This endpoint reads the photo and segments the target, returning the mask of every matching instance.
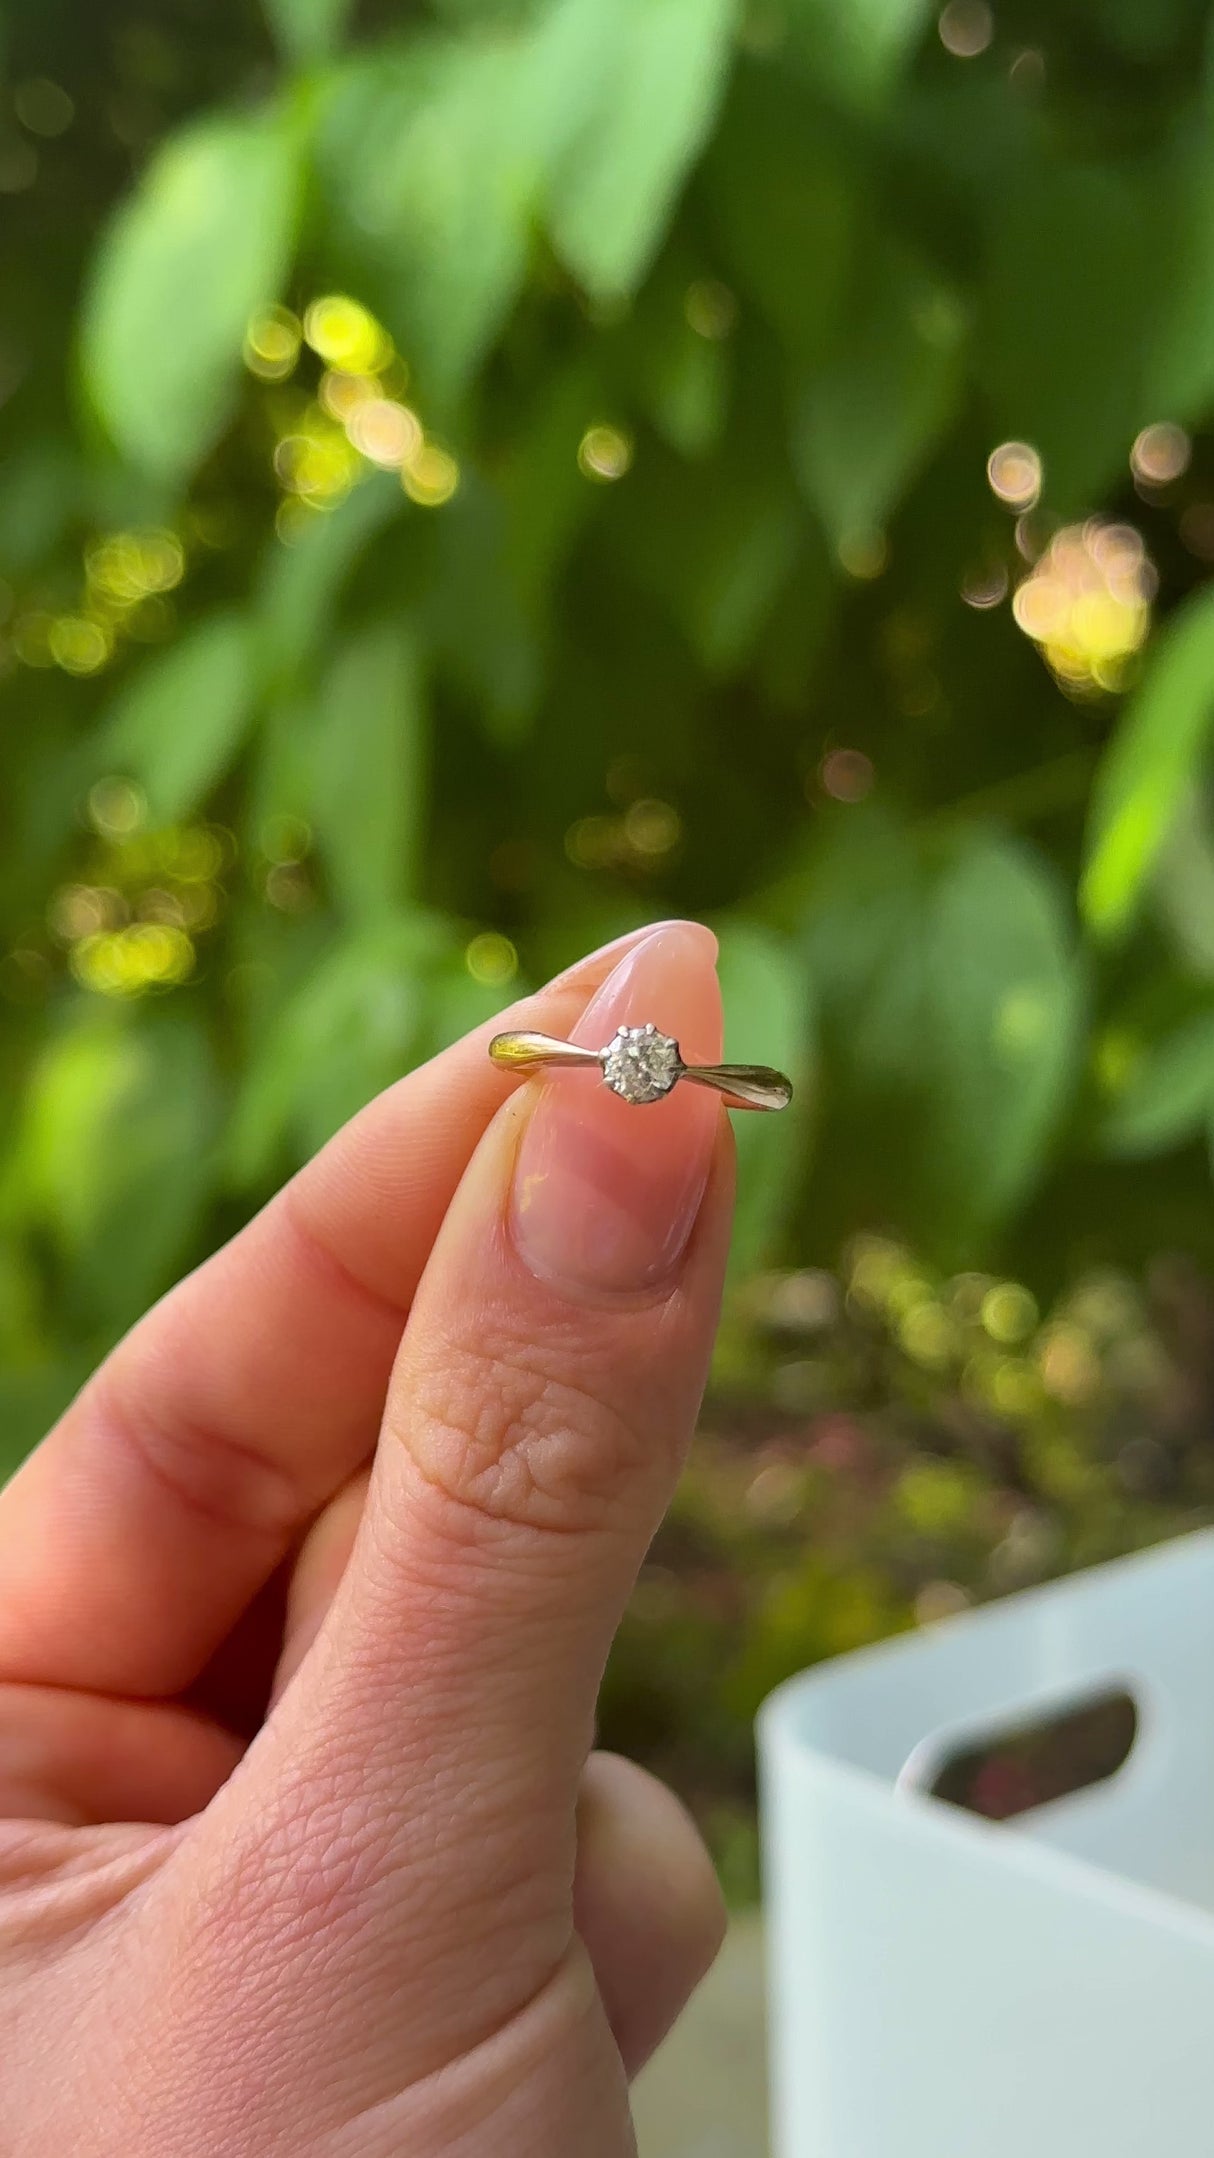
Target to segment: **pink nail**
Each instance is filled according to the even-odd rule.
[[[687,1244],[703,1197],[722,1111],[716,1096],[681,1083],[664,1099],[637,1107],[617,1097],[594,1070],[549,1072],[519,1150],[512,1204],[515,1243],[532,1270],[555,1285],[601,1293],[640,1291],[672,1277]],[[662,926],[629,949],[585,1010],[571,1037],[585,1046],[603,1048],[619,1026],[652,1023],[678,1041],[685,1062],[717,1062],[722,1053],[722,1022],[714,939],[705,928],[681,922]]]

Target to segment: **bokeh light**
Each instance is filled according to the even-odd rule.
[[[618,427],[604,423],[596,423],[585,431],[578,448],[578,466],[587,478],[604,483],[615,482],[627,475],[633,460],[633,449],[630,437]]]
[[[327,295],[314,300],[305,311],[302,332],[308,344],[329,367],[360,374],[375,374],[384,370],[394,357],[394,347],[389,334],[366,307],[346,295]]]
[[[147,817],[147,801],[142,789],[128,779],[121,777],[105,777],[95,782],[87,797],[87,816],[94,830],[104,838],[114,841],[126,839],[140,829]]]
[[[69,961],[73,976],[82,987],[107,997],[129,998],[153,989],[171,988],[188,979],[194,968],[194,945],[184,930],[164,923],[137,921],[122,929],[86,935],[73,945]]]
[[[464,963],[467,971],[474,981],[489,987],[503,986],[514,979],[518,971],[518,953],[512,942],[499,932],[485,931],[473,937],[465,950]]]
[[[1006,598],[1009,587],[1008,571],[1003,563],[968,570],[962,581],[960,589],[961,597],[966,605],[977,611],[985,611],[995,608]]]
[[[84,677],[96,674],[112,660],[123,638],[148,642],[171,632],[174,618],[165,596],[181,582],[186,568],[185,547],[176,532],[160,527],[106,532],[89,541],[84,548],[82,589],[77,603],[56,613],[37,607],[19,613],[11,631],[12,653],[21,664],[33,668],[57,667],[69,675]]]
[[[681,845],[684,831],[682,816],[674,805],[658,797],[644,796],[631,803],[621,815],[593,814],[576,819],[565,835],[565,851],[569,860],[580,869],[646,874],[660,870]]]
[[[1033,446],[1023,442],[1009,441],[1000,444],[990,452],[987,462],[987,478],[993,493],[1003,505],[1018,512],[1030,510],[1038,502],[1043,482],[1042,458]]]
[[[302,331],[298,318],[287,308],[275,306],[261,311],[252,318],[247,328],[244,343],[244,361],[250,371],[260,379],[275,382],[288,378],[296,368],[301,348]]]
[[[96,673],[106,664],[113,650],[113,635],[98,622],[82,616],[66,615],[53,620],[49,633],[49,649],[56,664],[69,674],[84,676]]]
[[[1147,638],[1157,579],[1140,534],[1130,525],[1095,519],[1060,530],[1014,595],[1013,612],[1019,628],[1039,647],[1060,684],[1074,691],[1115,691],[1125,684],[1128,666]]]
[[[425,442],[401,467],[401,480],[405,493],[415,505],[425,508],[437,508],[450,501],[457,491],[460,479],[460,469],[457,461],[449,452],[432,442]]]
[[[1037,1303],[1029,1290],[1017,1282],[999,1282],[987,1291],[980,1308],[981,1324],[992,1339],[1006,1346],[1018,1345],[1030,1337],[1038,1326],[1039,1315]]]
[[[994,33],[994,17],[985,0],[950,0],[939,15],[937,27],[940,40],[945,49],[955,57],[968,59],[978,56],[990,46]]]
[[[417,416],[411,409],[390,399],[374,395],[356,404],[347,421],[348,437],[354,448],[369,461],[384,469],[396,469],[414,463],[424,448],[423,430]]]
[[[22,126],[36,136],[52,139],[61,136],[71,127],[76,113],[75,101],[63,86],[48,77],[40,76],[17,83],[12,94],[13,109]]]
[[[1166,487],[1180,477],[1187,470],[1192,454],[1191,440],[1183,428],[1171,422],[1157,422],[1142,429],[1134,441],[1130,456],[1130,466],[1134,478],[1141,488],[1154,489]]]
[[[645,858],[657,859],[672,853],[682,838],[682,820],[677,810],[669,802],[646,796],[629,805],[622,819],[622,832],[627,847],[635,854]]]
[[[837,748],[828,752],[821,761],[818,774],[822,788],[833,799],[844,804],[855,804],[865,799],[872,790],[875,774],[872,760],[860,750]]]

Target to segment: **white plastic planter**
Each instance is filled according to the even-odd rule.
[[[1214,1532],[1206,1532],[805,1673],[773,1694],[759,1719],[776,2158],[1202,2158],[1214,2153]],[[999,1824],[927,1796],[930,1764],[990,1734],[1025,1726],[1122,1686],[1134,1697],[1140,1723],[1126,1763],[1111,1779]]]

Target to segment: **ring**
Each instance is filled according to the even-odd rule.
[[[634,1105],[650,1104],[666,1096],[681,1079],[719,1092],[736,1107],[775,1112],[787,1107],[794,1093],[789,1077],[770,1067],[759,1065],[688,1065],[683,1061],[678,1043],[650,1022],[640,1026],[621,1025],[608,1045],[597,1051],[536,1032],[500,1033],[489,1042],[489,1058],[501,1068],[525,1073],[545,1066],[598,1068],[605,1083],[623,1100]]]

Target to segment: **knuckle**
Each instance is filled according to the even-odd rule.
[[[387,1427],[404,1443],[424,1480],[439,1496],[492,1522],[537,1530],[578,1532],[606,1525],[627,1504],[633,1479],[648,1450],[634,1418],[614,1403],[593,1361],[567,1343],[535,1344],[505,1326],[484,1328],[476,1340],[446,1338],[411,1360],[405,1383],[389,1404]]]
[[[94,1382],[97,1414],[113,1449],[123,1449],[143,1476],[165,1494],[178,1512],[221,1531],[275,1540],[294,1525],[299,1510],[299,1495],[292,1475],[267,1454],[220,1429],[197,1426],[179,1414],[160,1416],[146,1414],[139,1400],[102,1386],[100,1379]]]

